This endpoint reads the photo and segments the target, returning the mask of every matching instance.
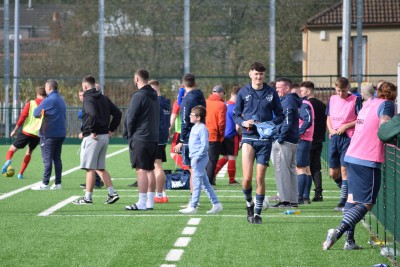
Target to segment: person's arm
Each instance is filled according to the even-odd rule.
[[[121,121],[122,116],[122,112],[120,110],[111,100],[107,98],[110,106],[110,113],[112,117],[109,127],[110,136],[113,134],[118,127]]]
[[[127,138],[131,138],[136,130],[136,119],[138,115],[138,111],[140,106],[141,99],[138,93],[134,93],[131,99],[131,102],[129,106],[125,121],[126,127]]]
[[[293,115],[293,110],[288,108],[285,108],[283,111],[285,118],[282,123],[278,139],[278,143],[282,143],[285,139],[290,128],[293,122],[293,118],[294,114]]]
[[[300,117],[302,118],[303,122],[303,123],[299,129],[299,135],[300,135],[304,134],[309,127],[311,127],[312,123],[312,114],[310,106],[304,103],[303,103],[301,108],[300,111]]]
[[[48,105],[49,99],[50,98],[45,98],[39,105],[39,106],[35,108],[33,114],[35,118],[39,118],[43,115],[45,114],[47,107],[48,109],[49,103]]]
[[[218,141],[223,142],[224,138],[225,131],[226,125],[226,115],[227,109],[225,104],[223,105],[221,105],[221,107],[218,113]]]
[[[209,142],[208,136],[209,136],[208,132],[205,126],[201,130],[200,132],[199,130],[200,146],[198,152],[196,156],[196,158],[202,158],[206,156],[208,156],[208,152],[206,148]]]
[[[251,128],[254,125],[254,121],[252,120],[246,120],[246,122],[243,118],[244,101],[242,98],[240,92],[237,96],[235,105],[233,115],[234,122],[242,128],[242,132],[244,128],[245,129]]]
[[[272,122],[276,125],[281,124],[285,118],[285,114],[284,114],[282,106],[281,101],[276,91],[275,90],[273,97],[273,104],[274,108],[273,112],[275,117],[272,120]]]
[[[19,118],[15,126],[15,127],[10,134],[11,139],[12,138],[16,135],[18,130],[25,121],[29,114],[30,105],[30,101],[28,101],[25,105],[22,110]]]

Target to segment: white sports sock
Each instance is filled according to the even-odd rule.
[[[92,192],[90,192],[86,191],[85,193],[85,197],[87,200],[91,200],[92,198]]]
[[[162,194],[163,197],[167,197],[166,191],[163,191]]]
[[[156,192],[156,197],[158,198],[162,198],[163,197],[163,193]]]
[[[139,201],[135,204],[137,205],[139,209],[145,209],[146,207],[146,203],[147,193],[139,193]]]
[[[153,208],[154,206],[154,200],[155,192],[147,192],[147,197],[146,208]]]
[[[111,186],[107,188],[108,190],[108,194],[111,195],[115,193],[113,186]]]

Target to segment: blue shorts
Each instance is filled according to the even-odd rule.
[[[347,168],[347,172],[348,186],[349,194],[353,194],[353,200],[358,203],[369,204],[375,204],[378,194],[380,188],[381,180],[381,168],[374,168],[351,163],[346,163]]]
[[[340,135],[334,134],[331,138],[329,144],[328,150],[329,166],[331,168],[339,168],[342,166],[346,166],[345,162],[344,161],[344,157],[346,153],[350,143],[351,139],[346,134]]]
[[[190,168],[191,164],[191,160],[189,156],[189,145],[187,144],[183,144],[182,147],[181,152],[182,150],[182,164],[185,166],[189,166]]]
[[[251,145],[251,146],[255,151],[255,156],[257,164],[266,165],[264,166],[269,166],[270,154],[271,156],[272,143],[268,140],[257,141],[255,140],[242,139],[242,144],[245,143]]]
[[[305,167],[310,166],[310,157],[311,141],[301,140],[300,140],[297,146],[296,158],[297,166],[300,167]]]

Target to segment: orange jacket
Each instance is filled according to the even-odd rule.
[[[213,142],[218,141],[222,142],[224,139],[224,135],[226,124],[226,111],[227,109],[225,104],[220,96],[216,94],[211,94],[206,101],[206,107],[207,111],[206,118],[206,126],[209,132],[209,142]]]

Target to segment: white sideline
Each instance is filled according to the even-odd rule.
[[[18,189],[4,194],[0,196],[0,201],[5,199],[14,195],[30,189],[32,187],[38,185],[39,185],[42,183],[41,181]],[[119,150],[113,153],[107,155],[106,158],[108,158],[116,155],[126,151],[130,148],[127,147],[126,148]],[[77,166],[62,173],[62,176],[69,174],[73,172],[81,169],[80,166]],[[53,181],[55,178],[55,176],[51,176],[50,181]]]
[[[184,251],[185,250],[179,249],[171,249],[167,255],[165,259],[167,261],[179,261]]]
[[[80,198],[78,197],[80,196],[72,196],[67,199],[57,204],[42,212],[37,215],[40,216],[48,216],[58,210],[67,205],[76,199]]]

